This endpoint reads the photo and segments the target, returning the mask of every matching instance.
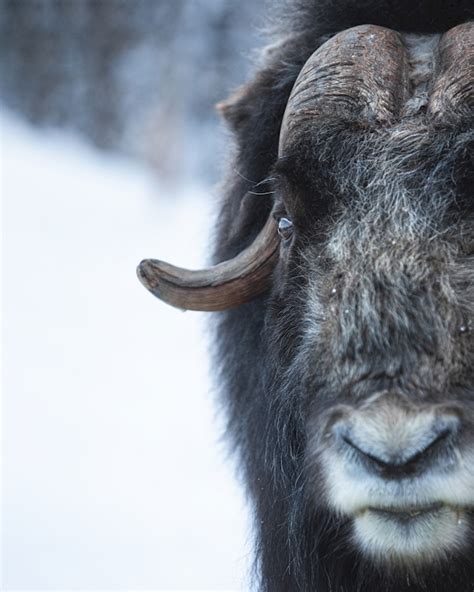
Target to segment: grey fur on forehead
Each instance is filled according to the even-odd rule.
[[[409,71],[411,95],[404,108],[404,115],[409,116],[414,115],[426,107],[428,103],[430,83],[433,77],[435,65],[436,50],[441,36],[440,34],[425,35],[408,33],[402,35],[409,57],[410,68]]]

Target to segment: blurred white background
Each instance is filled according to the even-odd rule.
[[[1,582],[3,590],[107,589],[188,590],[246,590],[250,551],[249,513],[223,440],[223,419],[218,412],[218,395],[212,383],[208,316],[198,313],[184,313],[165,306],[146,292],[135,277],[135,266],[144,257],[160,257],[191,268],[206,263],[219,196],[213,188],[224,159],[211,103],[217,98],[212,86],[217,70],[210,57],[206,63],[209,97],[182,86],[182,67],[177,79],[163,77],[163,65],[180,55],[189,77],[203,75],[202,58],[194,62],[192,48],[208,42],[215,54],[227,54],[227,91],[245,76],[243,52],[251,47],[251,33],[235,37],[225,47],[227,36],[243,30],[242,24],[234,27],[225,2],[183,1],[166,44],[143,27],[149,11],[173,3],[139,0],[129,19],[137,24],[132,43],[110,47],[106,43],[121,28],[102,15],[105,29],[96,59],[117,82],[113,92],[135,98],[116,112],[116,95],[86,98],[98,79],[82,73],[80,64],[95,64],[86,40],[96,16],[112,5],[124,23],[131,3],[83,0],[70,4],[73,15],[61,14],[70,3],[47,0],[19,3],[2,0],[2,42],[1,75],[10,83],[0,88],[1,180],[3,231],[2,285],[3,306]],[[81,43],[69,44],[63,26],[79,28]],[[58,70],[59,60],[64,77],[48,85],[48,73]],[[115,125],[100,118],[108,99]],[[209,33],[209,23],[222,22],[226,25],[216,37]],[[190,39],[185,51],[169,41],[187,35]],[[176,93],[183,98],[166,118]],[[139,142],[137,123],[149,132]],[[62,43],[49,39],[56,27]],[[204,122],[199,114],[205,109],[211,113]],[[198,12],[202,23],[189,24]],[[196,111],[193,99],[203,103]],[[156,70],[149,66],[156,57]]]
[[[105,588],[239,589],[246,567],[246,513],[222,444],[209,377],[208,342],[203,314],[176,311],[160,303],[144,290],[135,277],[135,266],[142,257],[157,255],[194,266],[204,261],[203,246],[211,225],[210,198],[202,187],[185,187],[177,205],[168,199],[156,199],[165,188],[145,170],[125,160],[103,155],[58,133],[47,138],[2,115],[3,214],[3,346],[3,589]]]

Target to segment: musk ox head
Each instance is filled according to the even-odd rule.
[[[280,126],[278,154],[267,180],[273,201],[272,212],[256,240],[234,258],[207,270],[191,272],[152,259],[141,262],[138,277],[154,295],[182,309],[225,310],[259,298],[259,381],[251,411],[263,414],[261,423],[246,414],[245,420],[260,426],[261,446],[256,435],[247,462],[259,518],[271,526],[261,526],[262,541],[279,541],[288,572],[303,573],[305,563],[319,563],[305,583],[315,585],[325,577],[343,585],[319,589],[350,590],[351,577],[362,591],[361,566],[400,576],[397,591],[412,578],[427,585],[429,571],[456,569],[464,575],[458,591],[470,590],[474,581],[474,207],[473,195],[474,27],[468,22],[440,35],[415,36],[372,25],[357,26],[332,36],[307,59],[294,85]],[[246,323],[245,306],[232,317]],[[277,566],[275,546],[273,560],[267,558],[267,565]],[[267,499],[257,492],[262,482]],[[241,397],[251,402],[251,393]]]

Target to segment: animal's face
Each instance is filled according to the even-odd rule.
[[[434,110],[436,55],[427,51],[438,47],[439,38],[404,41],[426,49],[421,83],[409,68],[406,97],[383,96],[386,105],[393,101],[390,117],[377,123],[377,114],[361,118],[361,104],[348,99],[332,113],[326,92],[341,91],[333,82],[325,82],[329,65],[313,67],[311,85],[319,78],[320,97],[310,107],[319,114],[308,124],[308,109],[293,126],[273,175],[282,242],[275,286],[267,320],[270,343],[281,344],[278,360],[281,388],[301,400],[305,424],[304,470],[313,490],[315,507],[330,510],[341,522],[349,523],[353,546],[379,562],[409,566],[424,564],[448,556],[451,552],[472,553],[474,536],[474,208],[472,193],[472,112],[461,102],[440,114]],[[387,34],[371,28],[359,30],[365,45],[371,37]],[[412,49],[407,59],[412,68],[417,56]]]

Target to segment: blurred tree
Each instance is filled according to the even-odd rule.
[[[65,127],[79,131],[99,147],[132,154],[154,165],[161,174],[171,177],[196,176],[210,180],[216,177],[216,153],[221,152],[222,140],[213,106],[246,78],[250,64],[246,54],[257,44],[256,35],[261,16],[263,0],[241,0],[237,2],[221,0],[0,0],[0,98],[4,104],[37,125]]]

